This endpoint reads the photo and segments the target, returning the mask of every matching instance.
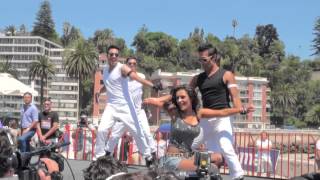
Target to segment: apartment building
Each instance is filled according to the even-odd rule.
[[[243,105],[252,104],[254,105],[256,109],[254,113],[250,113],[246,115],[235,115],[233,123],[235,127],[244,128],[265,128],[270,126],[270,115],[269,111],[270,107],[268,101],[270,90],[268,87],[268,81],[266,78],[256,77],[243,77],[235,76],[236,80],[239,87],[239,91],[241,100]],[[170,88],[174,86],[184,84],[188,84],[193,76],[198,74],[202,71],[199,70],[186,72],[174,72],[176,73],[164,72],[158,69],[151,77],[152,81],[161,81],[166,89],[157,95],[154,91],[152,96],[161,96],[162,93],[167,93]],[[159,124],[163,121],[169,120],[168,115],[162,110],[158,108],[150,107],[152,114],[150,121],[151,124]]]
[[[53,42],[38,36],[6,36],[0,33],[0,63],[10,59],[12,64],[19,72],[19,80],[28,86],[33,82],[29,80],[29,70],[31,63],[35,61],[42,56],[47,56],[55,66],[55,76],[48,78],[47,87],[44,88],[44,95],[52,98],[53,104],[53,110],[58,112],[62,123],[68,121],[72,123],[77,121],[78,117],[78,94],[79,84],[77,79],[67,77],[67,76],[63,67],[63,54],[64,50],[62,46]],[[35,89],[40,93],[40,80],[36,79],[34,82]],[[39,105],[39,100],[37,97],[36,101]]]

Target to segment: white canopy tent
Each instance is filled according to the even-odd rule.
[[[17,96],[21,95],[22,96],[25,92],[29,92],[34,96],[38,96],[38,92],[32,88],[28,86],[16,79],[11,75],[7,73],[0,73],[0,95],[6,95]]]

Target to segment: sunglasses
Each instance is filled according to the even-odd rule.
[[[205,62],[205,63],[210,61],[212,58],[212,56],[211,56],[204,58],[200,58],[199,61],[201,62]]]
[[[134,62],[131,63],[128,63],[129,66],[134,65],[132,66],[136,66],[138,64]]]
[[[116,57],[120,56],[119,55],[118,53],[109,53],[107,54],[111,57],[115,56]]]

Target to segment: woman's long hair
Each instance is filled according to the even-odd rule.
[[[177,98],[177,96],[176,95],[179,90],[185,90],[187,93],[191,101],[192,109],[196,114],[199,107],[199,100],[196,91],[188,86],[184,85],[180,85],[182,86],[177,86],[177,87],[171,90],[172,99],[172,103],[175,105],[180,116],[181,118],[182,111],[178,105]]]

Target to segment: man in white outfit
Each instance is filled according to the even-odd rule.
[[[159,86],[155,86],[152,82],[146,80],[139,77],[136,72],[132,71],[127,65],[118,62],[119,48],[116,46],[110,45],[107,51],[107,55],[108,61],[107,67],[104,68],[103,73],[104,88],[100,91],[106,90],[107,94],[107,104],[102,116],[98,129],[96,141],[95,152],[95,158],[105,155],[110,155],[105,152],[109,134],[111,129],[117,120],[123,122],[126,127],[135,139],[139,148],[141,154],[143,154],[147,162],[152,162],[151,152],[141,127],[142,127],[141,123],[138,118],[129,92],[128,83],[128,77],[150,87],[154,88],[155,90],[159,90]]]
[[[143,84],[135,80],[130,79],[129,82],[129,90],[132,97],[132,98],[136,112],[137,112],[137,116],[141,123],[143,132],[146,139],[148,145],[151,149],[151,153],[154,158],[156,158],[156,151],[157,151],[155,142],[151,133],[147,117],[145,111],[142,107],[142,106]],[[115,125],[113,126],[109,140],[106,147],[106,151],[110,153],[113,153],[115,147],[119,140],[122,136],[124,132],[128,130],[128,129],[125,125],[125,123],[121,121],[117,121]],[[136,71],[137,65],[137,59],[134,57],[130,57],[126,59],[126,64],[130,67],[132,71],[136,72],[141,78],[145,79],[145,75]],[[139,151],[141,152],[140,148]]]
[[[231,108],[230,104],[230,100],[232,100],[233,108],[237,108],[240,112],[247,113],[242,107],[234,75],[232,72],[219,68],[220,62],[220,57],[216,49],[210,44],[203,44],[198,47],[199,60],[204,71],[198,75],[195,76],[191,81],[190,86],[194,88],[198,88],[202,96],[203,107],[205,108],[217,110],[225,108]],[[242,168],[233,146],[233,137],[231,120],[231,116],[221,117],[212,117],[208,116],[200,120],[200,125],[203,129],[203,135],[206,147],[209,151],[220,152],[226,160],[230,170],[231,177],[238,180],[243,179],[244,172]]]

